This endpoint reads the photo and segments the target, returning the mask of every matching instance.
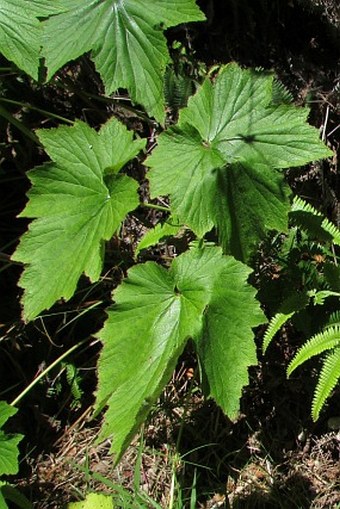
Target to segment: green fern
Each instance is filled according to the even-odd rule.
[[[270,343],[276,334],[281,328],[289,319],[294,313],[293,312],[286,314],[282,313],[278,313],[273,316],[270,321],[266,331],[263,339],[263,343],[262,347],[263,353],[265,353]]]
[[[183,74],[177,73],[173,68],[169,66],[166,70],[164,78],[164,92],[166,104],[171,110],[177,111],[185,106],[186,106],[188,99],[192,94],[194,90],[193,82],[191,78]]]
[[[324,241],[330,241],[337,245],[340,245],[340,230],[312,206],[299,197],[295,197],[291,209],[290,217],[295,224],[310,235]]]
[[[311,338],[300,348],[287,368],[288,378],[296,368],[313,357],[321,354],[327,351],[331,351],[326,356],[320,374],[315,391],[312,406],[312,417],[315,422],[318,418],[321,410],[324,405],[326,400],[330,395],[336,384],[340,378],[340,325],[327,325],[323,331],[315,335]],[[336,313],[333,318],[339,318],[340,313]]]
[[[66,372],[66,379],[70,389],[73,399],[71,406],[76,407],[78,406],[83,395],[83,392],[80,386],[81,380],[78,369],[73,363],[68,362],[64,364]]]
[[[273,104],[289,104],[293,103],[294,99],[293,95],[291,93],[279,79],[275,78],[273,81],[272,90],[272,100]]]
[[[294,314],[302,309],[308,305],[310,298],[308,294],[302,293],[300,294],[296,294],[289,297],[283,302],[278,313],[275,314],[271,319],[268,326],[263,339],[263,346],[262,344],[263,353],[265,353],[270,343],[276,334],[280,329]]]
[[[326,328],[333,327],[331,326],[336,326],[340,327],[340,310],[331,314],[325,327]]]
[[[324,265],[323,270],[324,276],[327,283],[330,289],[337,292],[340,292],[340,266],[338,265],[333,264],[335,263],[326,262]]]
[[[320,412],[332,391],[340,379],[340,347],[337,347],[329,354],[326,357],[323,364],[315,391],[312,406],[312,415],[313,421],[316,421],[319,417]]]
[[[287,368],[287,372],[288,376],[299,366],[313,357],[333,348],[339,346],[340,342],[340,328],[332,326],[328,328],[317,334],[313,336],[300,348]]]
[[[288,378],[295,369],[316,355],[325,354],[319,377],[314,394],[311,414],[314,421],[318,419],[322,408],[340,378],[340,310],[331,315],[323,330],[313,336],[302,345],[290,363],[287,369]],[[310,237],[315,237],[318,241],[331,242],[340,246],[340,230],[312,206],[300,198],[295,196],[292,206],[290,216],[294,224]],[[325,298],[332,297],[340,297],[339,288],[339,267],[335,264],[326,263],[324,267],[324,274],[326,282],[331,289],[318,291],[314,290],[307,292],[307,299],[305,307],[312,298],[314,305],[324,305]],[[289,298],[284,302],[279,311],[271,320],[264,336],[263,345],[264,353],[277,331],[297,312],[299,302],[294,303],[294,296],[290,302]],[[303,301],[299,308],[303,307]]]

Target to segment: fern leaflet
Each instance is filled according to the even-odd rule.
[[[296,196],[293,201],[291,212],[291,217],[296,225],[306,232],[325,240],[331,240],[335,245],[340,245],[340,230],[311,205],[307,203],[301,198]]]
[[[325,351],[332,349],[340,345],[340,326],[332,326],[321,332],[315,335],[311,338],[300,348],[287,368],[287,372],[288,376],[300,365],[314,356],[320,354]]]
[[[294,100],[294,98],[292,94],[279,79],[275,77],[273,81],[272,94],[272,100],[273,104],[292,104]]]
[[[290,296],[281,304],[279,312],[274,315],[271,319],[269,323],[268,327],[265,333],[263,341],[263,353],[265,353],[270,343],[275,335],[279,330],[294,314],[308,305],[310,298],[309,294],[303,293],[298,293]]]
[[[278,313],[273,316],[270,321],[267,329],[264,336],[262,349],[264,354],[273,338],[279,330],[289,319],[295,312],[293,310],[293,312],[286,314],[282,313]]]
[[[319,417],[320,412],[325,402],[330,395],[340,378],[340,347],[337,347],[334,351],[327,355],[322,367],[316,388],[312,404],[312,418],[315,422]]]
[[[331,314],[328,320],[328,322],[325,328],[329,328],[333,326],[336,326],[340,328],[340,310]]]

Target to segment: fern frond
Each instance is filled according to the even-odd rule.
[[[279,330],[289,319],[295,312],[296,311],[286,314],[282,313],[278,313],[273,316],[270,321],[267,329],[264,335],[262,349],[264,354],[265,353],[270,343],[275,335]]]
[[[336,326],[340,328],[340,309],[339,311],[333,312],[330,316],[326,325],[325,324],[325,328],[329,328],[333,326]]]
[[[340,245],[340,230],[312,206],[299,197],[295,197],[292,204],[290,216],[294,223],[303,230],[321,240],[330,241],[337,245]]]
[[[184,74],[177,74],[172,67],[167,67],[164,78],[164,93],[167,106],[174,110],[177,110],[185,106],[186,106],[188,99],[193,92],[193,83],[192,79]]]
[[[323,269],[324,276],[327,282],[329,287],[334,291],[340,292],[340,266],[335,265],[335,263],[332,263],[328,262],[324,264]]]
[[[263,339],[263,346],[262,344],[263,354],[266,351],[270,343],[275,335],[279,330],[294,314],[302,309],[308,305],[310,298],[309,293],[295,293],[284,300],[280,307],[279,312],[273,316],[269,323]]]
[[[273,104],[289,104],[293,103],[294,99],[293,95],[291,93],[285,86],[281,81],[276,78],[273,80],[272,91],[272,100]]]
[[[290,363],[287,369],[287,372],[288,378],[294,370],[299,366],[316,355],[320,354],[325,351],[336,347],[340,345],[340,327],[333,326],[315,335],[306,342],[298,351]]]
[[[323,305],[326,298],[333,296],[334,297],[340,297],[340,293],[327,290],[321,290],[323,291],[316,292],[312,295],[314,299],[314,304],[317,305]]]
[[[324,405],[326,400],[330,395],[332,391],[340,379],[340,346],[332,352],[328,354],[323,364],[315,391],[312,406],[312,418],[314,422],[319,418],[320,411]]]
[[[65,363],[66,373],[66,379],[71,391],[75,403],[79,403],[83,395],[83,392],[80,386],[81,378],[78,371],[77,367],[72,363],[68,362],[69,363]]]

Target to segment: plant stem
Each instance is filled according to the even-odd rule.
[[[2,106],[0,104],[0,116],[4,117],[5,119],[13,125],[19,130],[26,136],[34,142],[40,145],[40,143],[36,135],[31,131],[24,126],[24,124],[17,119],[7,110]]]
[[[144,202],[140,204],[140,206],[157,210],[166,212],[170,212],[170,208],[158,205],[148,203]]]
[[[24,103],[10,99],[4,98],[0,98],[0,101],[19,106],[24,107],[31,110],[36,111],[42,114],[55,119],[60,120],[71,125],[75,122],[59,115],[39,108],[31,105],[27,103]]]
[[[41,379],[45,376],[57,365],[65,358],[89,340],[89,338],[87,338],[74,345],[60,356],[53,362],[44,370],[24,389],[10,404],[11,406],[15,406]]]

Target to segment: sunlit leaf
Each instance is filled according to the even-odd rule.
[[[165,68],[170,59],[165,38],[163,32],[166,28],[187,22],[205,20],[204,16],[193,0],[121,0],[94,0],[87,2],[80,0],[60,0],[65,7],[65,12],[49,18],[45,24],[44,50],[49,78],[67,62],[76,58],[88,51],[92,51],[92,57],[105,85],[108,94],[120,88],[127,88],[133,101],[144,105],[149,114],[160,121],[164,121],[164,100],[163,87]]]
[[[180,114],[178,124],[160,135],[157,146],[145,163],[151,168],[149,175],[151,196],[170,195],[172,212],[200,237],[215,226],[218,230],[224,250],[245,261],[268,229],[287,230],[289,206],[289,191],[281,168],[302,165],[312,160],[326,157],[333,154],[321,141],[317,130],[306,123],[308,110],[290,105],[274,105],[272,99],[272,88],[273,76],[252,70],[243,70],[235,64],[230,64],[222,68],[214,83],[207,79]]]
[[[21,216],[35,219],[24,236],[12,258],[27,265],[19,283],[25,290],[22,300],[25,319],[30,320],[61,298],[69,299],[73,294],[80,276],[84,272],[93,282],[99,278],[102,267],[103,241],[110,239],[120,225],[126,214],[138,205],[137,181],[120,172],[123,166],[145,146],[145,140],[133,140],[133,134],[113,118],[97,132],[84,123],[77,121],[73,127],[60,126],[54,129],[36,131],[53,163],[48,163],[29,172],[32,187],[28,195],[29,201]]]

